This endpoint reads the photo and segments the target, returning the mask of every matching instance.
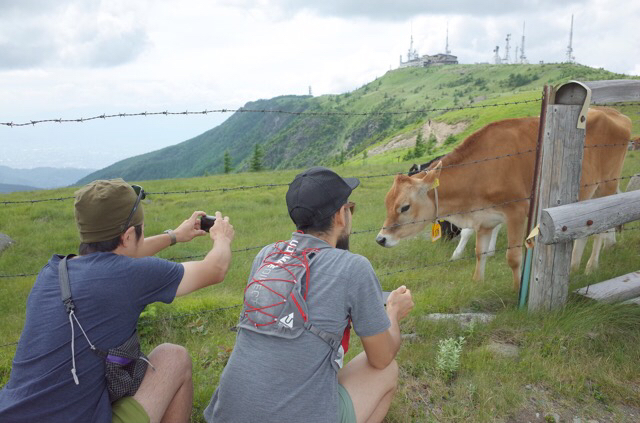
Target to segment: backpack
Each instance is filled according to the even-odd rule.
[[[74,320],[82,332],[91,350],[104,360],[105,368],[105,375],[110,401],[112,403],[125,396],[133,396],[140,386],[146,373],[147,365],[156,370],[148,359],[141,351],[137,330],[123,344],[105,351],[98,348],[91,342],[75,314],[76,307],[72,298],[66,259],[76,256],[72,254],[67,256],[57,255],[61,259],[58,268],[62,303],[68,315],[71,328],[71,347],[72,367],[71,372],[75,384],[79,386],[79,380],[76,373],[75,352],[75,341]]]
[[[331,247],[312,236],[294,236],[290,241],[280,241],[271,246],[260,266],[250,278],[244,291],[243,310],[237,327],[259,333],[294,340],[307,330],[319,337],[328,344],[332,351],[332,366],[336,372],[342,367],[344,355],[348,347],[349,324],[345,330],[345,337],[320,329],[312,324],[306,300],[312,283],[310,279],[310,265],[322,249]]]

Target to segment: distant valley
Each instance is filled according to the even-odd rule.
[[[0,193],[4,193],[42,189],[49,189],[69,186],[75,184],[78,180],[95,171],[95,169],[61,168],[41,167],[30,169],[17,169],[0,165]]]

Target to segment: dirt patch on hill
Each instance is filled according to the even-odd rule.
[[[452,125],[442,122],[429,121],[420,128],[422,132],[425,142],[429,139],[432,134],[436,137],[437,145],[440,146],[449,135],[455,135],[464,131],[469,126],[469,122],[460,122]],[[399,135],[393,138],[385,144],[376,147],[368,151],[368,156],[371,157],[391,150],[410,147],[414,146],[419,131],[413,131],[408,133]]]

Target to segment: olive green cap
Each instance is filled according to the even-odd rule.
[[[111,240],[122,234],[127,228],[123,227],[137,200],[137,195],[133,188],[122,179],[98,180],[92,182],[75,192],[75,218],[82,243],[90,243]],[[142,224],[144,216],[142,205],[140,203],[131,220],[130,227]]]

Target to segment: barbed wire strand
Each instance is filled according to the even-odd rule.
[[[202,314],[218,312],[241,307],[243,304],[237,304],[233,305],[210,309],[201,310],[187,313],[180,313],[165,317],[151,318],[142,317],[139,322],[142,325],[152,322],[159,321],[168,321]],[[440,266],[466,260],[477,258],[478,254],[474,254],[452,260],[448,260],[431,263],[424,265],[411,267],[378,274],[376,275],[380,278],[427,268]],[[498,253],[502,253],[515,248],[527,248],[523,245],[516,245],[479,254],[482,255],[492,255]],[[628,228],[623,228],[621,232],[636,230],[640,230],[640,226]],[[17,340],[16,342],[1,344],[0,348],[12,346],[18,344]]]
[[[262,113],[307,116],[354,116],[387,115],[422,114],[433,112],[462,110],[469,109],[477,109],[540,102],[541,98],[535,99],[479,105],[460,106],[445,108],[411,109],[413,110],[391,111],[353,112],[339,111],[291,111],[272,109],[246,109],[242,108],[230,109],[225,108],[190,112],[191,111],[175,112],[164,111],[158,112],[119,113],[111,114],[103,114],[90,117],[84,117],[72,119],[64,119],[62,118],[52,119],[30,120],[29,122],[18,123],[10,122],[0,122],[0,125],[11,127],[35,126],[36,124],[47,123],[81,123],[94,120],[115,118],[143,116],[196,115],[206,115],[212,113]]]
[[[521,199],[512,200],[476,209],[443,215],[437,217],[441,219],[455,215],[471,213],[497,207],[508,204],[531,199],[529,197]],[[431,222],[431,220],[420,220],[399,224],[397,224],[390,227],[382,227],[385,229],[393,228],[401,226],[416,224],[427,222]],[[195,255],[180,257],[174,257],[167,259],[174,261],[184,260],[203,257],[207,254],[202,254],[200,255]],[[31,276],[37,276],[37,273],[22,273],[24,274],[12,275],[4,275],[0,274],[0,278],[26,277]],[[353,231],[350,235],[357,235],[365,233],[369,233],[375,231],[379,231],[381,227],[377,227],[367,230]],[[234,250],[231,252],[244,252],[258,249],[264,246],[255,246]]]
[[[522,201],[530,201],[530,197],[515,199],[479,208],[442,215],[438,216],[438,220],[444,220],[448,217],[482,211]],[[432,222],[432,219],[424,219],[409,222],[396,224],[388,227],[377,227],[368,229],[352,231],[351,235],[357,235],[379,231],[382,229],[390,229],[403,226]],[[167,260],[174,261],[180,261],[201,258],[207,254],[200,254],[198,255],[194,255],[168,258]],[[7,278],[16,278],[37,276],[38,273],[24,273],[20,274],[6,275],[0,274],[0,279]],[[234,253],[245,252],[260,249],[265,245],[261,246],[245,247],[231,251]],[[627,179],[633,177],[634,175],[602,181],[596,183],[583,185],[585,187],[605,182],[610,182],[616,180]]]
[[[182,318],[232,309],[241,307],[243,304],[234,304],[236,305],[227,306],[211,309],[202,310],[186,313],[180,313],[165,317],[151,318],[141,317],[138,324],[144,325],[151,322],[160,321],[168,321]],[[449,263],[476,258],[476,254],[452,260],[433,263],[430,264],[384,273],[377,276],[384,277],[400,273],[432,267],[438,266]],[[526,248],[523,246],[514,246],[503,249],[491,251],[480,254],[483,255],[493,254],[506,251],[513,248]],[[6,347],[18,344],[17,340],[16,342],[0,345],[0,348]]]
[[[224,187],[218,188],[191,190],[159,191],[151,191],[145,193],[148,195],[160,195],[183,194],[201,193],[222,192],[263,188],[284,187],[290,185],[287,183],[279,184],[263,184],[248,186]],[[497,160],[535,152],[535,149],[525,150],[525,151],[506,154],[504,155],[481,159],[475,161],[443,166],[442,169],[467,166],[494,160]],[[0,201],[3,205],[37,203],[51,201],[60,201],[74,199],[74,196],[67,196],[65,197],[11,201]],[[362,179],[367,179],[392,176],[400,174],[398,171],[393,173],[388,173],[371,175],[355,176],[348,176]]]
[[[231,187],[226,187],[206,189],[165,191],[148,191],[146,195],[163,195],[204,193],[221,192],[280,187],[290,186],[286,183],[277,184],[271,183],[271,184],[246,185]],[[525,154],[534,153],[536,149],[531,149],[518,152],[457,164],[442,166],[443,169],[468,166],[495,160],[517,156]],[[37,203],[55,201],[61,201],[74,199],[74,196],[40,199],[8,201],[0,201],[1,204],[6,205]],[[364,175],[348,176],[362,179],[368,179],[384,177],[395,176],[403,173],[397,172],[389,173],[370,175]],[[602,147],[619,146],[623,144],[601,144],[603,145],[586,146],[589,147]],[[633,175],[619,178],[619,180],[631,178]],[[597,184],[603,182],[609,182],[616,179],[597,182],[591,185]]]

